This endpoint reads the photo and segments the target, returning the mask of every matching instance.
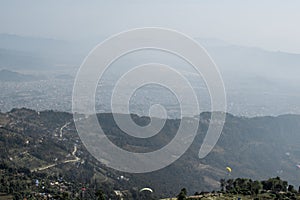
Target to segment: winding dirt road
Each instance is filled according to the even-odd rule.
[[[45,170],[56,166],[60,164],[75,162],[77,162],[81,159],[80,158],[76,156],[77,148],[76,144],[75,146],[74,144],[74,149],[72,153],[72,157],[73,156],[76,158],[74,159],[66,160],[58,163],[45,166],[37,168],[30,170],[32,172]]]

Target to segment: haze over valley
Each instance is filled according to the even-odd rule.
[[[0,34],[0,58],[0,68],[5,69],[0,71],[1,93],[0,109],[5,112],[17,107],[26,107],[38,110],[45,110],[49,109],[71,112],[71,96],[76,72],[87,53],[104,38],[98,38],[91,41],[63,41],[13,35]],[[256,116],[288,114],[300,114],[299,86],[300,80],[299,75],[300,55],[286,52],[274,52],[257,48],[233,45],[217,39],[195,39],[204,46],[219,68],[223,79],[228,101],[228,112],[240,116]],[[99,95],[104,93],[107,99],[97,99],[97,111],[110,112],[110,92],[116,81],[122,72],[140,63],[154,61],[168,64],[180,71],[191,81],[199,99],[201,99],[201,107],[204,112],[210,110],[209,95],[202,78],[193,71],[191,67],[178,58],[162,52],[142,51],[133,54],[119,60],[110,66],[108,74],[104,76],[102,82],[103,86],[98,89]],[[170,103],[170,98],[160,94],[161,99],[153,99],[153,93],[146,89],[141,88],[139,98],[134,99],[131,106],[132,112],[142,115],[147,115],[147,101],[143,98],[149,98],[151,102],[158,101],[165,104]],[[31,78],[23,78],[15,74],[5,75],[6,70],[32,76]],[[162,93],[166,89],[160,88]],[[177,117],[174,113],[172,117]],[[39,102],[48,102],[42,104]]]
[[[294,0],[239,1],[235,0],[217,1],[175,0],[153,1],[132,0],[114,1],[93,0],[89,1],[67,0],[54,1],[20,0],[2,0],[0,4],[0,200],[219,200],[300,200],[300,25],[300,1]]]

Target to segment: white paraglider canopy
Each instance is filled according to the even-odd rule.
[[[152,193],[153,193],[153,190],[150,188],[143,188],[138,192],[148,191]]]

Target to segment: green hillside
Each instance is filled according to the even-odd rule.
[[[220,179],[250,178],[254,180],[266,180],[271,177],[280,177],[298,188],[300,177],[300,169],[296,166],[300,161],[300,116],[292,115],[287,115],[275,117],[264,117],[250,118],[236,117],[228,114],[222,135],[213,151],[204,159],[198,159],[198,152],[208,126],[210,113],[202,113],[200,117],[200,124],[198,134],[194,142],[185,154],[174,163],[167,167],[158,171],[144,174],[131,174],[119,172],[111,169],[94,159],[86,150],[79,138],[74,126],[72,115],[68,113],[49,111],[38,112],[26,109],[14,109],[9,112],[0,114],[0,154],[3,183],[12,180],[22,186],[17,190],[9,190],[15,183],[2,186],[0,192],[7,194],[21,193],[26,194],[31,191],[38,193],[43,193],[42,185],[37,188],[34,181],[44,182],[53,194],[62,195],[66,192],[70,196],[74,197],[79,196],[83,193],[91,198],[95,196],[95,191],[101,190],[108,196],[114,196],[117,190],[125,196],[132,198],[138,197],[139,188],[148,187],[154,189],[154,198],[176,196],[182,187],[186,187],[191,193],[216,190],[220,190]],[[158,149],[168,143],[176,133],[180,120],[168,120],[160,133],[153,137],[145,140],[133,138],[122,132],[116,125],[111,114],[99,114],[99,120],[109,139],[116,144],[123,148],[131,151],[142,152]],[[142,124],[149,122],[149,118],[132,115],[136,122]],[[228,165],[233,169],[229,175],[225,169]],[[20,179],[24,179],[24,183],[19,183]]]

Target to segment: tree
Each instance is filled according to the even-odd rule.
[[[294,193],[296,193],[296,190],[295,190],[293,185],[289,185],[288,187],[288,191]]]
[[[61,196],[62,196],[62,199],[66,200],[70,199],[69,196],[70,195],[66,192],[63,192]]]
[[[96,191],[95,194],[97,199],[100,200],[105,200],[106,199],[104,194],[102,190],[100,189]]]
[[[258,195],[261,189],[262,189],[262,185],[261,182],[257,181],[255,181],[251,183],[251,193],[257,195]]]
[[[182,188],[181,191],[177,196],[177,200],[186,200],[187,198],[186,199],[187,193],[187,192],[186,188]]]
[[[182,192],[186,195],[187,195],[187,191],[186,188],[184,188],[180,191]]]
[[[228,179],[226,183],[226,184],[225,188],[226,186],[226,191],[229,191],[234,190],[234,184],[233,186],[234,180],[232,179]]]
[[[226,183],[225,179],[220,179],[220,183],[221,191],[224,192]]]

